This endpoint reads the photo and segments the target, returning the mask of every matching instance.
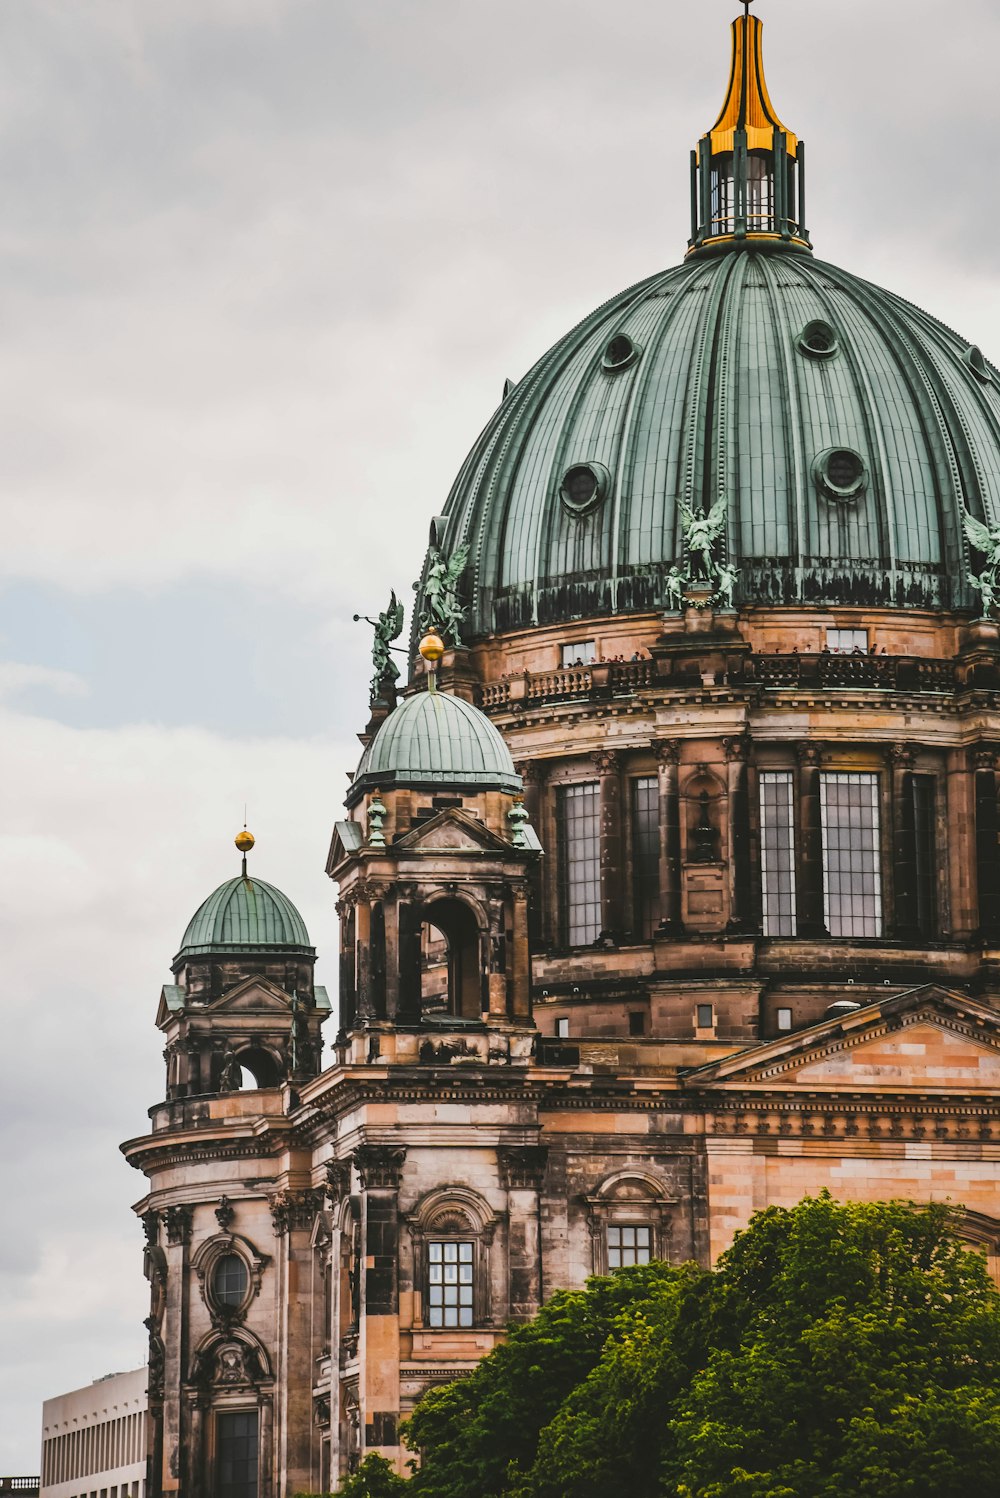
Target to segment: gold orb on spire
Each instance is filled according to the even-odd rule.
[[[433,669],[442,659],[446,648],[443,640],[435,631],[430,630],[420,642],[418,649],[425,662]]]
[[[244,827],[237,835],[235,839],[235,846],[244,856],[255,846],[255,839],[251,833]]]

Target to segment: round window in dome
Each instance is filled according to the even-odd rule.
[[[823,320],[814,320],[807,325],[799,337],[798,344],[800,351],[812,358],[821,359],[833,357],[838,351],[839,347],[837,336],[833,328]]]
[[[248,1272],[242,1257],[237,1254],[228,1253],[221,1256],[216,1262],[212,1271],[211,1282],[212,1297],[216,1304],[227,1309],[237,1309],[242,1306],[246,1297],[249,1281]]]
[[[620,333],[613,337],[606,347],[603,356],[603,366],[606,370],[614,371],[626,368],[633,364],[639,356],[641,350],[628,335]]]
[[[832,499],[843,502],[853,500],[864,490],[867,480],[867,469],[863,458],[853,450],[845,448],[834,448],[823,453],[815,460],[814,475],[822,492]]]
[[[980,348],[974,345],[968,347],[963,355],[963,360],[972,370],[975,375],[984,383],[992,383],[992,376],[985,358]]]
[[[609,472],[600,464],[588,462],[574,465],[567,470],[560,486],[560,497],[565,508],[571,513],[578,516],[588,514],[599,506],[607,496],[610,480]]]

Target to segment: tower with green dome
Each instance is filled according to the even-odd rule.
[[[556,1290],[651,1259],[714,1261],[757,1209],[827,1189],[839,1199],[962,1200],[961,1231],[1000,1269],[1000,374],[975,345],[897,296],[816,257],[807,216],[805,146],[775,108],[764,78],[761,25],[747,5],[734,25],[724,107],[691,156],[691,237],[677,264],[604,301],[508,388],[434,518],[414,616],[409,682],[382,692],[397,603],[380,620],[371,718],[326,864],[339,889],[339,1024],[331,1051],[318,1059],[326,995],[311,984],[313,947],[284,895],[243,872],[209,896],[188,926],[159,1014],[168,1042],[168,1095],[126,1155],[150,1177],[143,1213],[151,1288],[151,1496],[212,1494],[220,1430],[238,1420],[249,1475],[239,1498],[332,1489],[372,1451],[406,1468],[400,1426],[427,1389],[463,1374]]]

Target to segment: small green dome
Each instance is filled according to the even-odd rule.
[[[494,788],[516,794],[523,788],[506,743],[489,719],[466,700],[441,692],[420,691],[404,699],[386,719],[362,757],[346,803],[353,806],[366,790],[376,787],[386,789],[404,786],[475,791]]]
[[[314,955],[303,919],[291,901],[278,889],[256,878],[236,877],[219,886],[200,906],[185,931],[178,957],[229,951],[288,949]]]

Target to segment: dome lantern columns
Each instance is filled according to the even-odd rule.
[[[762,54],[762,22],[748,13],[733,22],[733,55],[728,93],[719,118],[691,155],[691,235],[689,255],[753,243],[765,248],[769,243],[803,251],[812,249],[806,227],[805,190],[805,146],[781,121],[771,103],[764,74]]]

